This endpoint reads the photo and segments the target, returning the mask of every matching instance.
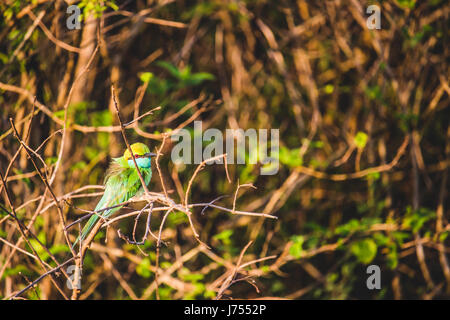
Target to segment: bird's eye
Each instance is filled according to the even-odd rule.
[[[138,159],[143,157],[143,156],[135,154],[134,157],[135,155],[135,159]],[[132,160],[133,158],[131,155],[127,160],[128,162],[128,160]]]

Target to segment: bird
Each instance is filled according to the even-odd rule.
[[[98,203],[95,209],[95,213],[90,218],[73,244],[74,249],[79,240],[83,241],[90,232],[100,217],[107,218],[122,207],[117,205],[126,201],[137,195],[141,194],[144,190],[137,170],[131,154],[127,147],[122,157],[113,158],[107,171],[104,182],[105,188],[104,194]],[[147,145],[139,142],[131,145],[130,147],[135,157],[136,163],[146,185],[149,185],[152,175],[151,162],[151,158],[157,154],[151,152]]]

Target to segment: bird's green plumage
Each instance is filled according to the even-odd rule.
[[[143,192],[143,188],[140,179],[139,175],[134,164],[133,160],[129,158],[129,152],[126,151],[123,157],[113,159],[107,172],[105,179],[105,189],[104,194],[95,209],[96,214],[92,215],[82,230],[81,236],[77,238],[73,245],[74,247],[80,239],[84,240],[99,219],[99,215],[106,218],[110,216],[122,206],[98,212],[100,210],[111,207],[124,202]],[[150,182],[152,175],[149,156],[149,151],[148,147],[140,143],[136,143],[131,146],[134,153],[136,158],[138,166],[146,185]]]

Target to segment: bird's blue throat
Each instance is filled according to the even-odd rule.
[[[136,162],[139,168],[150,168],[151,166],[151,161],[150,157],[139,157],[141,158],[136,158]],[[132,158],[127,161],[130,168],[134,168],[135,166],[135,165]]]

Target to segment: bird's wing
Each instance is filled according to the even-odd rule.
[[[84,240],[89,233],[97,222],[99,218],[99,216],[108,217],[113,213],[121,208],[121,206],[101,211],[102,209],[111,207],[128,200],[128,193],[129,193],[123,180],[121,181],[120,177],[111,177],[107,181],[105,187],[105,191],[102,197],[95,208],[95,213],[90,218],[86,224],[83,228],[80,237],[77,238],[73,245],[74,247],[80,239]]]
[[[135,170],[130,170],[127,172],[123,172],[123,174],[119,174],[114,176],[110,176],[105,185],[105,192],[95,209],[96,214],[92,215],[82,230],[81,235],[81,239],[83,239],[87,236],[99,219],[99,215],[104,217],[108,217],[113,213],[121,208],[121,206],[109,209],[99,212],[98,211],[102,209],[111,207],[130,199],[142,188],[139,176]],[[143,172],[145,178],[148,178],[148,172]],[[73,245],[74,247],[78,241],[80,237],[78,237]],[[151,170],[150,172],[150,178],[151,176]]]

